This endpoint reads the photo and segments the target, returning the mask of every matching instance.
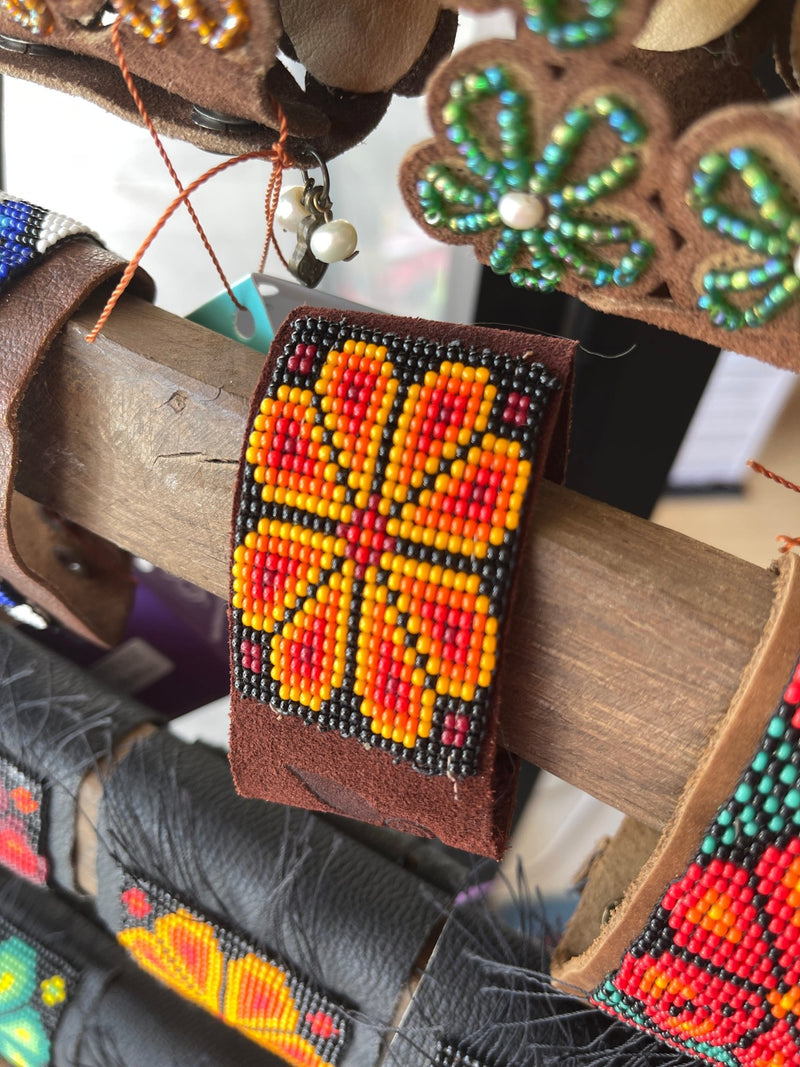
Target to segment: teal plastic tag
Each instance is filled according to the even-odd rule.
[[[223,292],[186,316],[187,319],[266,354],[277,329],[291,311],[303,305],[346,310],[373,310],[362,305],[291,282],[256,273],[246,276],[231,288],[244,309],[237,309],[227,293]]]
[[[222,292],[186,316],[187,319],[266,354],[273,338],[274,334],[263,299],[257,289],[252,275],[248,275],[231,287],[232,291],[243,306],[243,310],[236,307],[227,292]]]

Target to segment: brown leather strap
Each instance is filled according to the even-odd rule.
[[[0,371],[0,573],[21,594],[82,637],[105,645],[120,640],[130,608],[134,589],[129,570],[130,556],[101,538],[56,518],[48,521],[37,505],[14,491],[14,478],[18,460],[17,417],[26,389],[56,335],[87,297],[104,283],[120,275],[125,263],[87,237],[76,237],[63,242],[0,296],[0,336],[3,345]],[[143,274],[138,281],[140,295],[152,296],[152,284]]]
[[[321,34],[315,33],[318,3],[308,12],[291,0],[285,30],[279,0],[249,0],[249,29],[237,46],[221,52],[207,46],[185,20],[179,20],[163,47],[123,26],[122,41],[126,60],[158,131],[212,151],[231,155],[266,148],[277,138],[283,112],[289,125],[289,150],[294,158],[311,164],[310,147],[327,160],[361,142],[383,117],[393,94],[419,95],[432,68],[451,51],[458,21],[454,12],[439,10],[435,0],[417,0],[409,7],[389,1],[332,5],[343,12],[333,23],[322,9]],[[53,28],[45,35],[33,33],[0,6],[0,34],[9,39],[0,51],[0,72],[85,97],[112,113],[141,125],[141,118],[121,76],[112,45],[110,28],[86,17],[101,6],[89,0],[45,0]],[[310,61],[302,85],[278,56],[279,49],[289,59],[297,58],[291,32],[298,37],[301,62]],[[374,14],[366,25],[359,16],[362,5]],[[392,54],[391,77],[384,71],[388,54]],[[373,56],[376,44],[385,41],[386,49]]]

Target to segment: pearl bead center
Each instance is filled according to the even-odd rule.
[[[546,212],[546,208],[542,199],[534,194],[521,192],[511,192],[503,194],[498,203],[498,212],[503,223],[511,229],[522,230],[531,229],[540,225],[544,219]]]

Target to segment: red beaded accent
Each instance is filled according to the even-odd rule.
[[[720,808],[685,876],[669,886],[646,927],[627,952],[618,971],[593,992],[591,999],[606,1011],[703,1060],[732,1067],[798,1067],[800,1063],[800,735],[797,706],[800,701],[800,663],[785,689],[783,701],[768,725],[759,748],[730,799]]]
[[[532,474],[536,440],[549,396],[559,384],[540,363],[393,336],[377,337],[343,323],[300,319],[276,366],[248,438],[233,561],[232,589],[235,688],[277,709],[385,749],[426,772],[461,776],[475,771],[497,665],[500,626],[507,599],[526,494]]]

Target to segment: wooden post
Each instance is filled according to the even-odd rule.
[[[534,525],[521,560],[516,601],[503,661],[501,734],[510,749],[657,829],[665,824],[713,729],[730,702],[768,617],[773,593],[772,574],[689,539],[546,483],[541,489]],[[94,347],[84,341],[99,308],[89,305],[70,322],[51,350],[20,412],[22,458],[17,489],[172,573],[226,598],[234,478],[245,429],[247,407],[263,358],[251,350],[126,295]]]

